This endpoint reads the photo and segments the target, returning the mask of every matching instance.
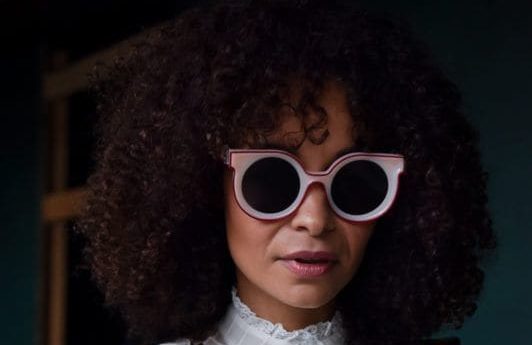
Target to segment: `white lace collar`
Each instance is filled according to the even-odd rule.
[[[345,343],[344,331],[341,325],[341,315],[337,312],[331,321],[322,322],[308,326],[302,329],[293,331],[288,331],[280,324],[275,324],[259,317],[246,305],[237,296],[236,289],[232,290],[232,304],[229,309],[226,316],[219,326],[216,338],[221,343],[230,345],[235,344],[252,344],[285,345],[303,344],[307,345],[340,345]]]

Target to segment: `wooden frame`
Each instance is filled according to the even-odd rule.
[[[46,343],[50,345],[63,345],[65,341],[65,329],[66,311],[65,300],[67,280],[66,276],[67,256],[67,234],[65,230],[65,222],[61,220],[53,223],[50,229],[50,233],[45,234],[49,240],[49,247],[47,252],[48,260],[48,270],[49,276],[46,282],[49,294],[47,300],[46,317],[47,336]],[[68,99],[57,99],[50,103],[50,112],[49,117],[51,124],[52,151],[50,155],[52,166],[52,183],[51,187],[53,192],[61,192],[66,188],[68,160]],[[59,69],[66,64],[67,57],[65,52],[58,52],[53,57],[53,66]]]
[[[86,192],[84,188],[67,189],[68,169],[68,127],[69,109],[68,98],[76,92],[84,90],[89,86],[88,75],[97,63],[111,63],[116,56],[125,54],[130,46],[147,34],[143,33],[105,50],[98,52],[72,64],[67,64],[67,54],[63,52],[55,52],[52,57],[52,71],[44,73],[42,89],[45,106],[48,111],[47,117],[50,124],[52,144],[49,156],[52,167],[51,172],[51,191],[42,197],[41,204],[41,221],[45,230],[44,237],[48,247],[43,249],[43,260],[47,274],[43,279],[42,284],[44,310],[41,314],[42,340],[45,345],[64,345],[66,333],[67,287],[68,237],[66,222],[78,216],[84,200]]]
[[[76,188],[48,194],[44,197],[41,204],[41,215],[42,219],[45,223],[52,222],[52,223],[64,221],[71,219],[79,215],[85,196],[86,192],[85,188]]]

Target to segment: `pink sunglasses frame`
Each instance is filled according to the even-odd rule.
[[[299,206],[304,199],[310,185],[314,183],[321,183],[325,189],[330,207],[338,216],[347,221],[354,222],[359,222],[372,220],[381,216],[390,208],[394,201],[397,193],[399,182],[399,176],[404,170],[404,156],[397,154],[356,152],[350,153],[336,159],[325,171],[306,171],[297,157],[285,151],[268,149],[227,149],[225,153],[224,162],[233,172],[233,185],[234,193],[237,203],[242,210],[251,217],[261,220],[279,220],[292,214]],[[297,173],[301,182],[299,194],[288,208],[276,213],[264,213],[256,210],[247,203],[243,195],[241,187],[242,179],[247,169],[258,160],[266,157],[275,157],[285,160],[293,166]],[[384,171],[388,180],[388,190],[381,204],[372,211],[362,215],[352,215],[344,212],[336,206],[331,194],[331,183],[337,171],[346,164],[358,160],[366,160],[378,164]]]

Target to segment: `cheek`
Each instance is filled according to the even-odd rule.
[[[226,200],[226,210],[225,212],[227,239],[230,251],[234,259],[246,255],[247,249],[257,247],[260,241],[257,237],[252,235],[250,230],[254,228],[253,224],[253,220],[244,213],[234,200]]]
[[[346,262],[348,262],[351,267],[350,268],[353,272],[357,270],[364,256],[365,251],[374,229],[376,221],[370,221],[372,222],[367,222],[352,224],[347,224],[343,227],[344,239],[344,251],[346,255]]]
[[[239,206],[235,198],[230,174],[226,173],[224,182],[225,198],[224,197],[225,208],[226,234],[230,252],[233,259],[238,267],[240,262],[250,260],[254,257],[262,257],[268,248],[273,232],[269,225],[263,223],[247,215]]]
[[[242,231],[248,228],[248,217],[239,207],[234,197],[234,193],[232,183],[232,177],[230,173],[226,172],[224,179],[224,190],[225,194],[224,198],[226,230],[227,234],[227,239],[231,254],[234,258],[234,252],[241,252],[246,246],[241,243],[246,241],[246,231]]]

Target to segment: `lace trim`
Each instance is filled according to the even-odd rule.
[[[288,331],[279,323],[275,324],[259,317],[246,305],[241,301],[237,294],[236,288],[232,288],[232,293],[233,305],[234,305],[239,316],[250,326],[274,338],[284,340],[292,340],[303,341],[311,339],[316,339],[321,341],[328,337],[335,335],[342,337],[341,317],[337,311],[331,321],[320,322],[316,324],[310,325],[300,330]]]

